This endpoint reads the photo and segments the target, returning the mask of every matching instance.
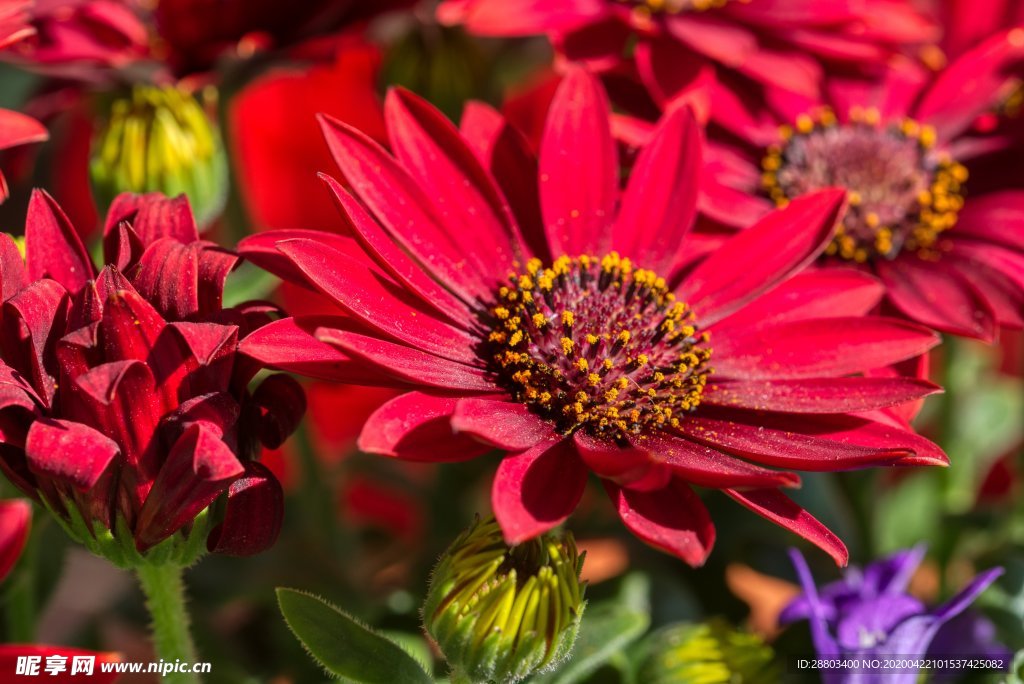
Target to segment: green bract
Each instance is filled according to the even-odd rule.
[[[93,144],[90,171],[98,205],[107,207],[118,194],[125,192],[139,193],[160,192],[169,197],[185,194],[189,197],[198,225],[205,226],[220,215],[226,203],[228,182],[226,157],[220,134],[198,100],[190,94],[176,87],[134,86],[130,95],[114,100]]]
[[[426,630],[434,638],[453,671],[453,681],[513,683],[539,671],[552,668],[569,654],[576,637],[585,604],[579,574],[582,564],[571,534],[548,534],[512,547],[505,544],[500,527],[493,518],[477,522],[451,545],[435,568],[424,609]]]

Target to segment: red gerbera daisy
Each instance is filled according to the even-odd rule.
[[[696,181],[701,158],[699,133],[687,109],[676,110],[662,122],[622,191],[606,96],[592,75],[572,69],[555,94],[537,166],[531,165],[525,145],[480,107],[472,108],[462,135],[428,103],[402,90],[391,91],[385,104],[392,156],[363,133],[327,117],[322,120],[329,145],[355,196],[327,177],[352,237],[308,231],[279,231],[246,238],[241,251],[258,263],[335,301],[339,315],[284,320],[263,328],[241,344],[243,352],[276,367],[347,383],[388,385],[408,390],[372,415],[359,438],[362,450],[412,460],[455,461],[473,458],[496,448],[506,452],[494,480],[492,505],[510,543],[522,542],[567,519],[582,495],[589,470],[600,476],[624,523],[640,538],[693,564],[703,563],[713,544],[714,527],[692,485],[722,489],[741,504],[815,542],[844,564],[848,555],[840,540],[778,489],[799,484],[799,476],[766,467],[839,470],[883,464],[945,464],[941,450],[876,410],[931,393],[937,388],[917,379],[861,377],[858,373],[920,354],[937,343],[934,334],[910,323],[862,315],[878,302],[877,283],[856,273],[792,275],[828,245],[844,194],[830,190],[794,202],[742,233],[684,277],[677,269],[686,254],[685,236],[696,212]]]
[[[713,107],[729,110],[728,118],[740,123],[741,139],[712,129],[702,208],[709,217],[736,226],[794,198],[827,187],[845,187],[850,204],[842,215],[837,234],[819,263],[826,266],[857,267],[877,275],[885,284],[888,301],[907,317],[941,331],[990,340],[1000,325],[1019,329],[1024,323],[1024,192],[1004,187],[1020,187],[1019,154],[1008,154],[1017,142],[1011,135],[974,136],[973,124],[1016,89],[1024,62],[1024,27],[991,38],[930,78],[911,68],[891,71],[888,78],[875,84],[833,77],[828,83],[826,100],[810,100],[790,95],[749,108],[737,100],[715,100]],[[968,181],[977,166],[979,178]]]
[[[906,3],[889,0],[812,0],[565,0],[558,2],[531,0],[447,0],[439,5],[438,17],[446,23],[461,23],[474,33],[502,36],[548,34],[561,54],[570,61],[586,63],[592,69],[604,71],[625,67],[650,83],[666,76],[679,84],[699,79],[704,68],[712,65],[724,84],[748,90],[753,83],[811,96],[816,95],[823,75],[822,62],[844,70],[878,68],[908,45],[920,45],[937,35],[933,25]],[[624,61],[624,55],[633,55],[633,61]]]

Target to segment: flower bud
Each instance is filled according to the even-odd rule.
[[[585,604],[579,574],[582,564],[571,534],[548,534],[512,547],[505,544],[500,527],[492,517],[484,521],[478,520],[449,547],[435,568],[424,608],[424,624],[459,679],[480,682],[513,683],[545,669],[550,669],[568,655],[575,640]]]
[[[698,624],[677,624],[666,627],[649,636],[637,680],[649,684],[666,684],[678,682],[701,682],[705,684],[766,684],[779,681],[781,674],[773,660],[773,651],[756,635],[734,629],[724,621],[718,619]]]
[[[197,99],[185,91],[173,86],[161,87],[139,85],[134,87],[130,95],[114,100],[107,118],[94,141],[91,162],[91,177],[100,208],[109,207],[114,198],[124,192],[140,194],[159,191],[170,198],[184,193],[188,196],[198,224],[204,227],[221,214],[227,199],[227,161],[219,132]]]

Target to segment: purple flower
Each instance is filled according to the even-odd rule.
[[[960,632],[955,639],[944,638],[945,627],[954,625],[955,618],[973,615],[964,611],[1004,570],[997,567],[981,573],[959,593],[943,605],[930,609],[906,592],[909,581],[924,555],[924,546],[919,546],[897,553],[861,568],[851,566],[845,571],[842,579],[817,588],[804,558],[797,550],[791,550],[790,554],[804,592],[783,610],[779,621],[784,624],[803,619],[809,620],[813,642],[819,657],[825,659],[882,659],[896,657],[901,660],[911,660],[928,656],[963,656],[986,657],[996,652],[1008,662],[1008,653],[995,643],[993,631],[982,626],[988,622],[979,616],[971,618],[980,628]],[[918,673],[915,669],[846,669],[822,670],[823,684],[915,684]],[[956,645],[952,650],[936,650],[943,644]]]

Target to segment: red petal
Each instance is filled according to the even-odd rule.
[[[752,329],[789,321],[866,315],[878,305],[885,293],[885,287],[878,279],[864,272],[846,268],[827,268],[799,273],[752,303],[714,325],[715,334],[727,339],[736,334],[741,334]]]
[[[32,511],[31,503],[24,499],[0,501],[0,582],[5,579],[17,561],[26,543],[31,525]]]
[[[462,134],[495,179],[510,204],[520,231],[530,253],[546,262],[551,260],[545,235],[538,194],[538,169],[536,156],[525,136],[498,112],[484,103],[470,101],[465,106],[460,126]]]
[[[326,140],[336,161],[357,195],[384,226],[393,240],[401,245],[423,266],[430,269],[435,279],[450,289],[466,303],[473,303],[490,295],[491,285],[505,273],[491,271],[486,267],[487,254],[467,254],[461,243],[462,236],[451,233],[435,214],[426,193],[381,146],[347,124],[321,115],[320,120]]]
[[[396,88],[388,93],[385,104],[385,115],[392,149],[403,166],[424,189],[445,226],[463,239],[467,251],[488,255],[488,266],[503,274],[525,260],[515,238],[517,233],[509,205],[498,189],[495,181],[482,166],[452,123],[435,108],[424,100],[404,89]]]
[[[432,396],[418,392],[409,392],[389,401],[376,410],[368,419],[358,440],[359,450],[414,461],[441,462],[469,460],[490,451],[492,447],[481,444],[467,435],[457,434],[452,430],[451,417],[457,405],[457,398]]]
[[[622,521],[633,533],[646,543],[678,557],[693,567],[703,565],[714,543],[715,531],[710,515],[700,499],[689,486],[678,480],[672,480],[665,488],[650,492],[639,492],[619,487],[608,481],[604,483]]]
[[[472,393],[493,393],[496,387],[482,370],[435,356],[427,352],[361,334],[334,328],[322,328],[317,331],[317,339],[339,347],[353,357],[366,360],[378,366],[386,373],[404,382],[443,389],[461,390]]]
[[[81,240],[64,213],[53,198],[43,190],[34,190],[30,202],[26,219],[25,241],[26,259],[29,276],[34,281],[48,276],[60,283],[68,291],[75,292],[96,275],[95,268]]]
[[[783,418],[751,414],[730,414],[727,418],[724,412],[722,418],[691,415],[681,422],[680,431],[693,440],[772,466],[811,471],[839,471],[875,465],[890,465],[914,459],[915,446],[927,441],[910,433],[859,418],[839,417],[844,423],[829,426],[822,418],[797,416]]]
[[[931,264],[911,255],[889,262],[880,262],[877,266],[879,274],[885,283],[889,300],[906,316],[938,330],[991,341],[995,333],[995,315],[988,303],[974,287],[953,270],[944,268],[939,264]]]
[[[502,460],[494,477],[491,500],[494,514],[502,529],[507,544],[514,545],[533,538],[564,522],[579,503],[586,485],[587,469],[576,454],[569,439],[540,443],[523,453],[507,456]]]
[[[710,405],[783,413],[853,413],[898,405],[939,392],[941,388],[925,380],[895,377],[838,377],[789,380],[739,381],[725,381],[709,385],[703,400]]]
[[[610,106],[606,95],[598,80],[581,68],[573,67],[559,85],[549,111],[539,155],[540,198],[545,227],[552,256],[607,253],[618,193],[618,163],[616,146],[610,130]]]
[[[511,452],[524,451],[543,441],[551,439],[554,433],[553,426],[532,412],[523,404],[500,399],[480,398],[465,398],[458,401],[451,419],[451,427],[455,432],[469,435],[496,448]]]
[[[48,406],[53,399],[55,388],[54,380],[58,370],[55,366],[55,358],[50,352],[56,342],[64,333],[68,307],[68,297],[63,287],[55,281],[45,279],[31,283],[4,303],[0,320],[0,351],[5,362],[23,375]]]
[[[171,449],[140,512],[135,531],[136,546],[141,553],[170,536],[189,523],[227,489],[229,485],[246,471],[235,455],[217,436],[207,430],[199,423],[184,432]]]
[[[282,526],[284,510],[284,496],[280,481],[263,465],[256,462],[246,462],[244,474],[229,486],[223,522],[211,530],[207,540],[207,547],[210,552],[239,556],[255,555],[272,547],[278,538]]]
[[[681,480],[700,486],[713,488],[799,486],[801,480],[796,474],[765,469],[733,457],[716,449],[699,444],[678,436],[656,434],[634,441],[634,448],[647,452],[651,459],[665,463]],[[688,417],[684,422],[690,422]]]
[[[583,431],[577,431],[573,437],[577,452],[589,468],[602,478],[638,489],[660,488],[664,486],[670,476],[670,472],[648,453],[639,449],[625,448],[607,440],[591,437]]]
[[[967,237],[987,242],[993,242],[1018,251],[1024,251],[1024,191],[1010,190],[1011,191],[994,192],[971,198],[959,213],[955,228],[957,237]]]
[[[442,314],[452,325],[466,329],[469,316],[467,305],[442,286],[443,281],[436,280],[429,266],[422,266],[415,261],[385,233],[384,229],[366,211],[359,202],[334,179],[322,173],[320,177],[331,192],[338,210],[350,223],[353,234],[366,252],[398,282],[404,285],[407,291],[419,297],[422,303]]]
[[[643,267],[666,273],[674,266],[676,255],[695,218],[702,155],[700,132],[688,107],[681,107],[665,116],[649,143],[642,150],[630,178],[613,232],[613,248]]]
[[[714,352],[712,360],[716,377],[750,379],[808,378],[827,376],[840,376],[885,366],[920,355],[939,343],[938,336],[921,326],[893,318],[861,316],[787,322],[750,331],[746,336],[736,329],[722,336],[711,335]]]
[[[801,507],[777,490],[771,489],[742,491],[724,490],[728,495],[745,507],[772,522],[791,531],[816,545],[830,555],[841,568],[848,564],[848,552],[842,541],[831,531]]]
[[[704,261],[685,279],[678,292],[680,299],[689,303],[702,326],[706,327],[735,311],[777,285],[817,257],[829,242],[837,219],[845,201],[845,191],[827,190],[793,200],[785,209],[772,212],[755,225],[732,238]]]
[[[0,150],[6,149],[20,145],[44,141],[49,137],[46,127],[34,119],[15,111],[0,109]],[[0,42],[4,37],[0,35]]]
[[[476,342],[466,333],[455,329],[430,315],[411,297],[380,272],[348,258],[343,254],[324,244],[304,239],[294,239],[278,243],[278,248],[318,289],[351,315],[362,320],[370,327],[397,341],[454,361],[466,363],[474,361],[477,357],[472,348]]]
[[[313,333],[322,326],[335,327],[343,323],[344,319],[333,317],[299,317],[275,321],[251,333],[239,343],[238,351],[268,367],[297,373],[310,377],[361,385],[387,385],[381,373],[374,368],[368,368],[367,364],[318,339]]]

